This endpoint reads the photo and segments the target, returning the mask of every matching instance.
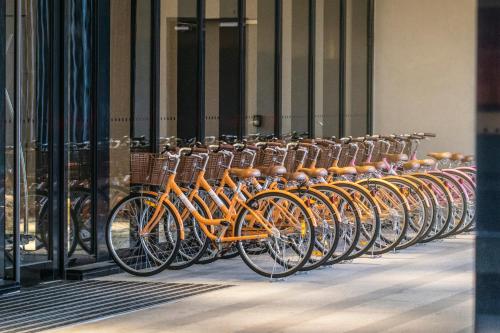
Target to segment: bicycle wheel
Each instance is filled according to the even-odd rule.
[[[455,234],[460,230],[465,223],[467,215],[468,202],[468,198],[465,190],[463,187],[455,177],[442,171],[432,171],[431,174],[442,180],[442,181],[448,189],[451,195],[452,201],[452,219],[450,224],[448,228],[440,237],[445,238]]]
[[[426,243],[438,239],[448,228],[452,220],[452,198],[448,189],[440,179],[428,173],[417,173],[412,175],[423,181],[427,184],[427,188],[433,192],[437,201],[437,211],[434,223],[431,229],[419,242]]]
[[[210,240],[200,227],[198,222],[194,216],[189,211],[182,202],[173,192],[169,199],[181,215],[184,231],[184,239],[181,240],[179,250],[173,261],[170,264],[168,268],[175,270],[187,268],[197,262],[202,257],[210,243]],[[199,214],[205,218],[212,218],[210,213],[199,197],[195,196],[191,201],[192,205],[196,208]]]
[[[404,237],[396,247],[396,250],[404,249],[416,243],[425,232],[429,223],[431,216],[430,207],[431,209],[430,203],[424,192],[419,189],[417,185],[410,180],[402,177],[393,176],[383,178],[398,187],[400,192],[405,198],[407,200],[409,208],[409,224]]]
[[[376,240],[379,236],[381,228],[380,209],[377,203],[366,188],[359,184],[351,182],[334,182],[333,184],[340,187],[349,193],[354,203],[360,212],[361,227],[360,228],[360,235],[358,241],[357,241],[353,250],[345,259],[348,260],[352,260],[368,252],[369,252]]]
[[[271,229],[270,233],[264,228],[263,223],[256,219],[248,209],[242,208],[237,217],[235,227],[235,235],[238,237],[253,236],[257,234],[267,234],[267,237],[259,241],[260,249],[265,247],[266,251],[248,251],[244,241],[237,241],[238,249],[241,257],[250,269],[264,277],[273,278],[282,278],[292,275],[304,266],[309,258],[315,246],[315,232],[312,214],[298,197],[281,191],[264,191],[251,198],[247,203],[252,208],[254,213],[259,215]]]
[[[315,246],[308,261],[304,265],[301,270],[306,271],[315,269],[325,264],[333,254],[339,242],[340,218],[338,211],[333,206],[329,200],[329,198],[318,190],[313,188],[293,188],[287,190],[300,198],[310,209],[314,216],[316,224],[315,227]]]
[[[404,238],[409,224],[409,210],[408,203],[399,191],[399,189],[390,183],[380,179],[365,179],[356,182],[368,189],[380,208],[380,215],[381,227],[379,236],[374,243],[370,252],[374,255],[380,255],[395,249]]]
[[[177,254],[180,245],[181,225],[172,207],[161,202],[163,213],[157,225],[148,234],[140,234],[151,218],[160,203],[154,195],[146,193],[136,193],[125,197],[111,212],[106,228],[106,238],[108,249],[113,259],[122,269],[131,274],[141,276],[148,276],[158,273],[167,268]]]
[[[417,242],[421,242],[422,240],[426,238],[433,229],[437,219],[437,214],[439,205],[435,194],[423,180],[418,178],[413,175],[405,174],[403,177],[410,180],[417,185],[420,190],[424,192],[429,204],[428,212],[429,212],[427,221],[424,232],[418,238]]]
[[[221,258],[228,259],[231,257],[235,257],[239,254],[236,247],[233,243],[226,243],[216,244],[215,241],[210,241],[203,255],[198,259],[196,263],[201,264],[206,264],[211,263]],[[224,215],[220,209],[215,203],[208,193],[204,190],[200,188],[198,195],[205,203],[209,208],[212,218],[217,219],[223,218]],[[224,196],[219,196],[219,199],[223,202],[226,207],[231,206]],[[214,225],[212,228],[212,232],[216,232],[217,229]],[[226,256],[227,253],[230,256]]]
[[[476,216],[476,185],[472,179],[466,173],[459,170],[453,169],[447,169],[443,171],[457,177],[457,178],[465,191],[467,196],[467,212],[466,219],[463,225],[456,233],[460,233],[469,231],[473,229],[474,227]]]
[[[358,243],[360,236],[362,227],[361,224],[361,214],[358,208],[350,196],[349,192],[336,185],[322,184],[313,185],[314,188],[320,191],[328,197],[330,202],[336,207],[340,215],[339,232],[339,241],[335,250],[329,260],[325,262],[325,265],[332,265],[348,258],[348,257],[355,249]]]

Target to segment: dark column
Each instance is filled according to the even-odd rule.
[[[5,98],[0,98],[0,280],[4,279],[4,269],[5,265],[4,261],[5,245]],[[5,50],[5,0],[0,0],[0,50]],[[0,91],[5,91],[5,52],[0,52]]]
[[[477,332],[500,332],[500,182],[500,38],[500,2],[494,1],[478,0],[478,35],[477,100],[478,115],[477,123],[478,129],[477,144],[478,186],[477,215],[476,261],[476,320],[475,324]]]
[[[109,212],[109,101],[110,89],[109,85],[110,57],[110,5],[109,0],[95,0],[95,8],[96,12],[95,25],[95,40],[96,48],[94,49],[95,55],[94,86],[94,109],[92,114],[94,121],[94,148],[94,154],[93,183],[95,187],[92,194],[93,204],[93,219],[95,227],[96,243],[96,260],[100,261],[108,258],[108,252],[105,237],[105,232],[107,220]]]

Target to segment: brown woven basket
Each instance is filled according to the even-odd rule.
[[[190,184],[195,181],[197,176],[201,169],[202,165],[201,166],[202,161],[194,156],[188,155],[181,156],[175,179],[178,184]]]
[[[231,156],[220,152],[210,152],[209,155],[207,166],[205,174],[205,179],[209,181],[219,180],[223,177],[224,171],[230,167],[231,160]]]
[[[133,184],[137,184],[155,186],[164,186],[168,179],[169,174],[174,171],[176,161],[161,155],[149,153],[131,153],[131,163],[130,167],[131,173],[131,178],[130,182]]]

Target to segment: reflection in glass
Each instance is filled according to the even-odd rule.
[[[214,0],[206,2],[205,33],[205,131],[205,136],[238,135],[240,118],[239,89],[239,36],[238,13],[238,0]]]
[[[246,7],[246,103],[245,134],[270,134],[274,133],[275,83],[275,2],[267,0],[246,0]]]
[[[315,93],[314,128],[316,137],[327,137],[339,135],[339,92],[340,36],[340,0],[316,0],[316,34],[315,45],[316,49],[315,58]]]
[[[302,133],[308,131],[308,109],[309,105],[308,88],[309,65],[308,61],[309,51],[307,46],[309,42],[309,0],[283,0],[282,43],[282,124],[281,133],[286,134],[292,132]]]
[[[68,242],[67,250],[71,265],[83,261],[92,260],[90,256],[94,253],[92,209],[92,194],[91,190],[92,174],[91,136],[92,102],[91,90],[92,84],[92,34],[93,0],[72,0],[67,2],[66,24],[66,65],[65,72],[67,85],[66,106],[67,111],[65,136],[66,144],[67,177],[66,181],[67,191],[67,201],[69,205],[67,214]]]
[[[360,136],[367,134],[368,101],[367,97],[368,83],[368,40],[367,32],[369,0],[352,0],[346,2],[346,61],[345,84],[345,135]]]
[[[21,75],[21,103],[15,108],[16,85],[15,87],[15,1],[6,1],[6,89],[5,93],[6,103],[6,182],[5,186],[6,202],[6,266],[11,268],[14,258],[13,244],[14,178],[14,112],[19,112],[21,123],[20,163],[21,195],[19,224],[21,265],[49,261],[50,237],[48,197],[49,180],[48,175],[48,153],[49,75],[49,54],[50,48],[49,27],[49,0],[25,0],[19,2],[22,11],[20,40],[22,45],[22,50],[19,63]]]
[[[160,144],[168,137],[174,136],[189,138],[196,136],[198,101],[197,81],[198,77],[198,50],[196,16],[197,0],[161,0],[160,55]]]

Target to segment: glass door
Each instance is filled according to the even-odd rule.
[[[52,11],[51,1],[46,0],[7,0],[5,4],[5,62],[4,113],[5,129],[1,132],[3,136],[4,154],[1,160],[3,172],[2,179],[3,183],[0,201],[4,201],[3,223],[0,223],[3,229],[2,247],[4,266],[4,276],[26,283],[36,282],[42,279],[53,279],[57,273],[54,248],[55,229],[52,223],[52,204],[50,198],[52,180],[49,173],[51,163],[50,127],[51,115],[51,57],[52,39],[50,26]]]

